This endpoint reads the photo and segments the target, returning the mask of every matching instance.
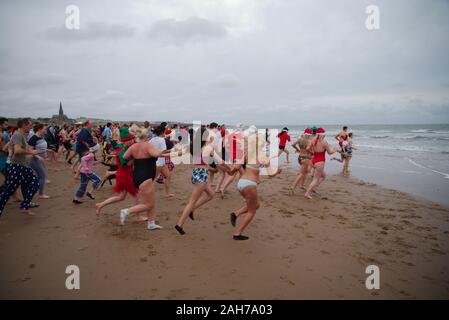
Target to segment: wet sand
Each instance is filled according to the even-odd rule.
[[[246,233],[251,240],[240,242],[232,240],[232,228],[229,222],[229,213],[244,203],[233,183],[224,200],[217,197],[196,212],[196,221],[188,220],[184,227],[187,234],[180,237],[173,228],[191,192],[190,166],[177,166],[173,180],[174,199],[163,198],[163,186],[157,184],[157,217],[164,230],[148,231],[145,223],[133,222],[130,217],[125,226],[119,226],[118,210],[131,204],[131,199],[106,208],[100,217],[95,216],[94,201],[86,199],[84,204],[77,206],[70,203],[78,183],[72,180],[68,164],[49,164],[50,183],[46,191],[53,199],[38,201],[42,205],[35,210],[38,216],[30,217],[18,213],[18,205],[10,201],[0,221],[0,299],[346,299],[350,298],[369,299],[449,298],[449,208],[366,182],[334,175],[328,178],[319,189],[324,199],[305,200],[298,188],[295,196],[288,196],[288,187],[295,177],[286,171],[272,179],[264,178],[259,190],[261,207]],[[69,291],[65,288],[66,265],[78,265],[81,273],[81,289]],[[365,268],[372,263],[380,267],[380,290],[367,290],[365,286]],[[108,183],[95,194],[98,202],[112,195],[112,189]],[[98,167],[97,172],[104,173],[104,167]]]

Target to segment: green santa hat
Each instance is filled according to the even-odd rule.
[[[128,128],[124,127],[122,128],[120,128],[120,141],[122,142],[126,142],[134,139],[134,135],[131,134]]]

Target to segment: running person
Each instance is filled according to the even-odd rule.
[[[6,179],[3,186],[0,189],[0,217],[3,212],[5,206],[11,196],[15,193],[19,186],[21,186],[23,196],[23,200],[20,206],[21,212],[30,215],[34,215],[34,213],[30,211],[30,203],[33,197],[39,189],[39,184],[37,176],[32,169],[28,167],[28,161],[27,156],[32,156],[36,155],[41,151],[35,150],[30,150],[27,145],[26,138],[32,126],[32,122],[27,118],[23,119],[19,119],[17,123],[18,128],[11,138],[12,153],[11,162],[6,169]]]
[[[156,176],[157,178],[161,173],[164,177],[164,181],[165,195],[168,199],[169,198],[174,196],[170,191],[171,176],[165,157],[162,156],[157,159],[156,164]],[[166,140],[164,137],[164,127],[158,127],[153,132],[155,136],[150,140],[150,144],[151,142],[159,152],[167,150],[167,145]],[[148,133],[142,133],[146,136],[148,136]]]
[[[39,179],[39,199],[49,199],[50,197],[44,193],[48,173],[46,165],[46,161],[48,156],[48,147],[47,142],[44,138],[46,133],[46,129],[44,125],[37,122],[33,127],[34,134],[29,140],[27,144],[35,150],[39,151],[39,153],[32,157],[29,166],[34,170],[37,175]]]
[[[289,151],[286,149],[286,145],[287,141],[291,141],[291,138],[289,134],[288,133],[289,129],[286,127],[285,126],[279,134],[278,134],[277,138],[279,138],[279,147],[278,158],[282,153],[286,153],[286,162],[289,163]]]
[[[335,157],[331,158],[331,160],[335,160],[343,163],[343,167],[342,172],[343,175],[348,175],[349,173],[349,163],[352,158],[352,153],[356,148],[353,147],[353,143],[352,136],[353,138],[353,133],[351,130],[348,134],[348,137],[346,141],[343,141],[341,153],[341,159],[339,159]]]
[[[191,181],[193,185],[193,189],[190,198],[179,219],[175,227],[179,234],[184,235],[183,226],[188,216],[192,220],[194,220],[194,211],[212,199],[214,195],[214,192],[208,182],[209,178],[208,164],[214,161],[218,164],[223,165],[224,170],[229,171],[229,168],[215,151],[212,145],[213,139],[210,139],[209,132],[206,128],[202,127],[195,132],[192,130],[190,141],[190,153],[193,159],[194,167],[192,171],[192,176]]]
[[[291,186],[290,190],[290,194],[293,195],[295,188],[299,185],[301,189],[305,190],[304,183],[308,173],[311,171],[311,164],[312,154],[308,148],[312,140],[313,131],[308,127],[304,132],[292,145],[298,154],[298,163],[300,167],[297,177]]]
[[[272,168],[269,164],[269,160],[265,155],[264,148],[259,148],[258,141],[260,136],[256,136],[256,154],[255,161],[249,161],[250,157],[248,153],[249,148],[248,143],[249,137],[245,139],[245,147],[244,164],[236,164],[231,171],[231,174],[236,172],[244,168],[244,171],[239,180],[237,186],[240,193],[246,202],[244,206],[234,212],[231,213],[230,217],[232,226],[235,227],[233,235],[233,240],[248,240],[250,237],[242,235],[243,232],[253,219],[259,206],[260,208],[258,197],[257,186],[260,181],[260,170],[262,169],[263,165],[259,159],[263,159],[263,162],[269,165],[265,167],[270,178],[273,177],[282,172],[280,167],[274,173]],[[244,220],[236,227],[237,220],[240,216],[244,216]],[[250,135],[257,134],[257,132]]]
[[[102,162],[96,160],[95,155],[100,148],[99,144],[95,144],[86,151],[84,153],[81,159],[80,174],[80,185],[78,189],[72,202],[75,204],[82,204],[81,199],[85,193],[90,199],[95,200],[93,192],[99,188],[101,184],[101,180],[98,175],[93,172],[93,167]],[[86,194],[87,186],[89,181],[92,181],[92,186]]]
[[[324,169],[325,165],[325,157],[326,153],[332,154],[340,150],[340,148],[331,148],[328,143],[325,139],[325,130],[322,128],[318,128],[316,132],[317,136],[307,149],[313,153],[312,162],[313,168],[315,169],[313,179],[308,187],[306,192],[305,197],[312,200],[311,192],[315,190],[324,180],[326,176]]]
[[[133,160],[134,167],[133,172],[133,182],[135,187],[139,190],[138,195],[138,204],[128,208],[122,209],[120,213],[120,224],[123,226],[128,215],[143,212],[147,212],[148,218],[148,223],[147,228],[150,230],[161,229],[162,227],[156,224],[154,210],[155,205],[153,179],[155,179],[156,171],[156,162],[158,157],[170,155],[170,151],[158,151],[152,143],[148,143],[145,138],[129,147],[123,156],[124,160],[130,161]]]
[[[96,214],[99,215],[104,207],[111,204],[123,201],[129,193],[137,202],[137,196],[138,190],[135,186],[133,180],[133,170],[132,163],[124,159],[124,155],[128,149],[134,142],[134,136],[129,132],[128,128],[121,128],[119,133],[121,144],[116,144],[114,147],[116,154],[116,164],[118,168],[115,174],[116,178],[114,187],[114,191],[117,195],[111,197],[100,203],[96,204]]]

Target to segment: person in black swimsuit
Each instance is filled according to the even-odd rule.
[[[139,203],[129,208],[122,209],[120,213],[120,222],[123,226],[128,215],[134,213],[147,212],[148,218],[148,224],[147,228],[150,230],[161,229],[162,227],[156,224],[154,210],[155,203],[153,181],[155,179],[156,169],[156,161],[158,157],[174,156],[170,151],[170,150],[158,151],[154,145],[147,141],[143,141],[134,144],[126,151],[123,157],[125,160],[132,161],[134,166],[133,173],[133,183],[139,190],[137,197]]]
[[[152,158],[140,159],[134,159],[133,181],[136,188],[139,188],[142,183],[149,179],[153,180],[155,179],[156,171],[156,164],[157,158],[155,157],[150,157]]]

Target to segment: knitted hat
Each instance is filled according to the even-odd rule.
[[[134,139],[134,135],[131,134],[128,128],[124,127],[122,129],[121,127],[119,131],[120,133],[120,138],[121,142],[126,142]]]
[[[287,127],[285,127],[281,130],[287,132],[289,131],[289,128]]]
[[[311,129],[314,135],[315,134],[316,134],[317,129],[314,125]]]

